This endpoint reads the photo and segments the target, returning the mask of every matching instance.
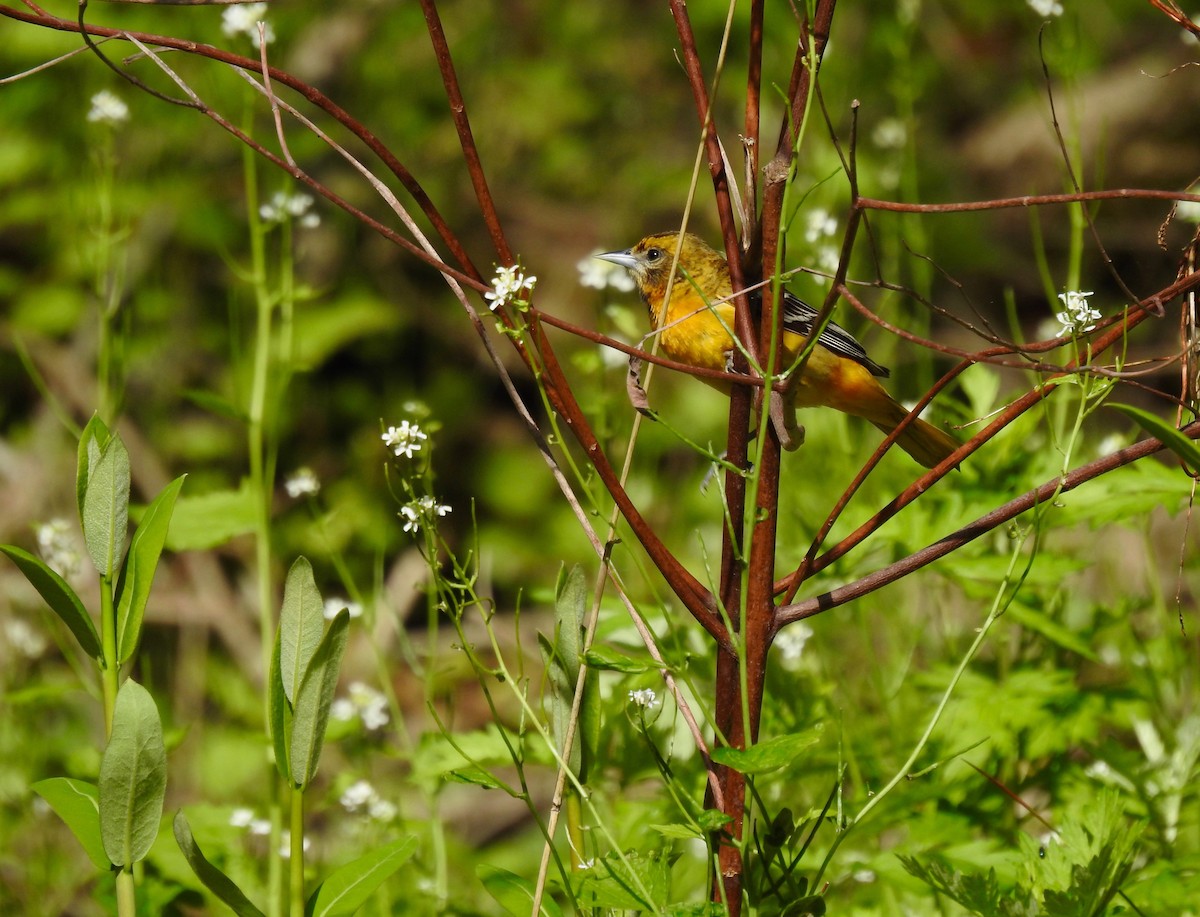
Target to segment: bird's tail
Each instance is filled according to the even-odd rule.
[[[896,440],[896,444],[921,465],[928,468],[934,467],[959,447],[960,443],[948,434],[920,418],[914,418]],[[879,415],[867,417],[870,422],[886,434],[890,434],[909,412],[904,407],[889,397],[890,407],[886,412],[886,417]]]

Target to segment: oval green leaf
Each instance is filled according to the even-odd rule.
[[[130,678],[119,689],[114,711],[112,733],[101,763],[99,785],[99,808],[101,831],[106,855],[114,865],[127,867],[145,857],[157,835],[162,814],[166,783],[166,757],[161,723],[156,706],[149,692]]]

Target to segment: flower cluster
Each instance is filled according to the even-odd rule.
[[[1027,0],[1028,6],[1041,17],[1050,18],[1061,16],[1064,11],[1062,4],[1056,0]]]
[[[380,436],[387,446],[392,449],[395,455],[410,458],[422,448],[422,443],[429,438],[417,425],[404,420],[399,427],[391,426]]]
[[[268,820],[258,817],[252,808],[235,808],[229,817],[229,824],[234,827],[244,828],[252,835],[264,836],[270,833],[271,825]]]
[[[814,246],[818,269],[830,274],[836,272],[840,257],[838,248],[829,241],[837,232],[837,220],[827,211],[822,208],[814,208],[806,214],[804,235],[806,242]]]
[[[358,780],[344,791],[340,797],[339,802],[348,813],[365,813],[372,821],[389,822],[395,819],[398,810],[395,804],[381,797],[375,788],[367,780]]]
[[[82,555],[72,527],[65,519],[55,518],[48,522],[38,525],[36,531],[36,538],[40,554],[47,565],[65,579],[70,579],[82,570]]]
[[[86,117],[89,122],[98,123],[115,126],[128,120],[129,112],[127,104],[115,94],[107,90],[103,90],[90,97],[90,108]]]
[[[448,514],[453,509],[449,506],[437,503],[432,496],[426,495],[412,501],[401,507],[400,514],[404,521],[403,531],[415,533],[419,531],[420,527]]]
[[[336,720],[348,721],[358,718],[366,730],[375,731],[383,728],[390,720],[387,699],[384,694],[357,680],[348,686],[348,697],[336,699],[331,706],[329,715]]]
[[[1096,327],[1095,323],[1102,317],[1101,313],[1090,307],[1087,298],[1095,294],[1090,291],[1069,291],[1057,295],[1065,307],[1065,311],[1056,313],[1056,319],[1063,326],[1057,333],[1058,338],[1068,334],[1073,336],[1091,331]]]
[[[275,35],[270,23],[265,21],[267,6],[266,1],[228,6],[222,15],[222,31],[226,36],[233,37],[243,34],[250,38],[256,48],[260,46],[259,22],[264,24],[263,37],[268,44],[275,40]]]
[[[526,276],[519,265],[508,267],[501,266],[496,269],[492,290],[484,295],[489,302],[489,308],[493,312],[505,305],[511,304],[520,310],[529,305],[528,295],[536,285],[537,277],[532,275]]]
[[[320,491],[320,482],[313,470],[308,467],[300,467],[283,483],[289,498],[294,499],[304,496],[314,496]]]
[[[265,223],[281,223],[287,220],[293,220],[303,228],[314,228],[320,225],[320,217],[312,208],[314,204],[313,196],[302,193],[288,193],[283,191],[274,193],[269,201],[260,206],[259,215]]]
[[[631,690],[628,693],[628,700],[637,706],[647,709],[652,708],[658,704],[658,699],[656,693],[653,689],[645,688],[647,689]]]

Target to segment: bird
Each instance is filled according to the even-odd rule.
[[[734,310],[732,284],[726,258],[694,234],[673,232],[649,235],[627,250],[600,253],[597,257],[627,269],[647,307],[652,328],[657,332],[662,352],[675,361],[702,369],[729,370],[733,349]],[[789,431],[797,431],[793,414],[796,408],[826,406],[868,421],[887,435],[910,413],[877,380],[888,377],[891,371],[872,360],[852,334],[830,321],[821,330],[798,379],[791,380],[787,390],[788,408],[783,419]],[[953,437],[920,418],[914,418],[895,441],[910,457],[929,469],[937,465],[960,446]],[[819,312],[787,290],[783,295],[783,365],[792,366],[804,349]],[[799,446],[803,436],[792,438],[781,431],[781,443],[791,449]],[[667,301],[667,286],[677,252],[679,264]]]

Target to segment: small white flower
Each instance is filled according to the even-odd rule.
[[[907,144],[908,131],[904,122],[897,118],[885,118],[879,121],[872,132],[872,140],[874,144],[882,149],[901,149]]]
[[[64,579],[69,579],[80,572],[82,565],[82,557],[73,528],[65,519],[55,518],[36,527],[36,538],[42,559]]]
[[[222,14],[222,31],[226,36],[233,37],[244,34],[250,38],[256,48],[260,46],[258,22],[265,22],[265,40],[268,44],[273,41],[275,37],[271,24],[264,21],[267,10],[267,2],[258,2],[228,6]]]
[[[774,643],[780,653],[782,663],[786,668],[793,669],[797,667],[807,642],[813,635],[813,629],[806,623],[802,621],[793,624],[781,630]]]
[[[652,689],[631,690],[628,693],[628,700],[638,706],[648,709],[652,708],[657,705],[658,699],[655,691]]]
[[[528,293],[532,291],[537,281],[536,276],[524,274],[519,265],[508,267],[501,266],[496,269],[492,290],[484,295],[489,302],[489,309],[495,311],[501,307],[510,303],[518,308],[528,305]]]
[[[376,731],[386,726],[390,719],[386,696],[361,682],[352,682],[348,687],[348,697],[336,699],[331,706],[330,715],[337,720],[346,721],[359,718],[367,731]]]
[[[115,94],[108,90],[103,90],[91,96],[87,121],[115,126],[128,120],[129,111],[127,104]]]
[[[876,880],[876,873],[872,870],[864,868],[853,872],[852,877],[854,881],[864,884],[871,883]]]
[[[348,698],[337,698],[332,703],[330,709],[330,715],[334,720],[343,721],[348,721],[356,718],[356,709],[353,701]]]
[[[398,809],[395,804],[376,795],[368,804],[367,809],[367,813],[371,819],[384,823],[393,821],[396,817],[398,813]]]
[[[229,824],[234,827],[245,828],[249,828],[255,818],[255,814],[253,810],[249,808],[240,807],[234,809],[230,815],[229,820]]]
[[[1062,4],[1055,0],[1027,0],[1027,4],[1036,13],[1040,16],[1046,18],[1061,16],[1064,11]]]
[[[422,448],[422,443],[428,439],[427,435],[416,425],[404,420],[399,427],[391,426],[380,436],[385,444],[392,449],[395,455],[410,458]]]
[[[805,238],[811,245],[837,233],[837,221],[830,213],[822,208],[815,208],[806,213]]]
[[[285,490],[290,498],[296,499],[302,496],[314,496],[320,491],[320,482],[315,473],[309,467],[300,467],[284,482]]]
[[[248,826],[249,833],[256,836],[266,836],[270,834],[271,828],[271,824],[269,820],[262,818],[255,818]]]
[[[304,228],[314,228],[320,224],[320,217],[312,208],[315,202],[311,195],[298,192],[290,194],[285,192],[275,192],[267,203],[262,204],[258,210],[262,220],[269,223],[281,223],[285,220],[292,220]]]
[[[1076,335],[1094,330],[1096,321],[1102,317],[1100,312],[1090,307],[1087,298],[1095,294],[1090,291],[1069,291],[1057,295],[1065,307],[1065,311],[1056,313],[1056,319],[1062,326],[1055,336]]]
[[[359,780],[347,788],[342,794],[338,802],[349,812],[356,812],[364,809],[377,795],[375,790],[367,780]]]
[[[602,260],[596,257],[604,252],[598,249],[590,255],[580,260],[576,266],[580,276],[580,282],[583,286],[601,290],[609,288],[622,292],[631,292],[635,287],[634,281],[627,270],[619,265]]]
[[[9,646],[28,659],[36,659],[44,653],[47,647],[46,638],[26,621],[20,618],[9,618],[4,620],[3,625],[4,640]]]
[[[401,507],[399,514],[404,521],[403,531],[417,533],[422,525],[434,521],[438,518],[443,517],[453,510],[450,506],[437,503],[432,496],[425,495]]]

